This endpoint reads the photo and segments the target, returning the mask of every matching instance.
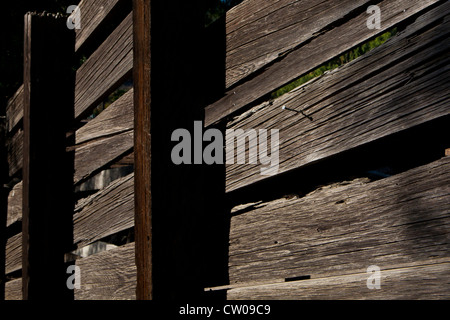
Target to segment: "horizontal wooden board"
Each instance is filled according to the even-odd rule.
[[[7,139],[7,150],[8,154],[7,156],[9,168],[9,173],[10,177],[16,175],[23,167],[23,129],[18,129],[13,136]]]
[[[337,23],[338,20],[343,19],[356,9],[368,6],[369,0],[363,0],[325,1],[321,0],[303,1],[282,0],[282,1],[271,2],[261,1],[245,1],[238,6],[241,10],[231,10],[227,13],[226,32],[226,86],[229,87],[249,75],[285,54],[299,45],[309,40],[326,27]],[[235,18],[236,14],[245,8],[247,13],[239,18]],[[257,5],[265,7],[255,12]]]
[[[8,101],[6,109],[7,127],[7,132],[11,132],[20,122],[23,118],[24,94],[24,88],[22,84],[20,87],[11,99]]]
[[[450,12],[450,5],[446,5],[446,10],[439,8],[422,17],[401,34],[376,49],[354,61],[307,84],[273,101],[264,103],[239,116],[228,125],[228,129],[278,129],[280,137],[279,144],[279,173],[286,172],[403,130],[449,114],[449,105],[450,88],[446,84],[450,78],[448,50],[449,21],[444,22],[428,29],[422,29],[427,25],[443,17]],[[228,192],[267,178],[260,173],[261,165],[234,165],[226,166],[226,188]],[[282,105],[297,111],[282,110]]]
[[[232,300],[336,300],[391,300],[395,299],[410,300],[429,300],[433,299],[446,300],[450,299],[450,262],[405,267],[385,270],[381,269],[380,289],[368,289],[367,282],[370,275],[361,269],[361,273],[331,277],[258,286],[232,289],[227,292],[227,299]]]
[[[6,259],[5,272],[6,274],[22,269],[22,233],[13,236],[7,240],[6,249]]]
[[[6,301],[13,300],[22,300],[22,279],[20,278],[5,283],[5,299]]]
[[[132,150],[134,145],[133,134],[133,129],[114,135],[98,139],[76,147],[75,152],[75,162],[74,183],[77,184],[86,179],[106,166],[121,158]]]
[[[16,222],[21,221],[22,219],[22,199],[23,201],[22,195],[23,181],[18,182],[9,193],[8,198],[8,202],[7,223],[7,227],[8,227]]]
[[[104,189],[89,197],[81,200],[77,203],[73,219],[74,231],[74,243],[80,248],[105,237],[134,226],[134,173],[114,181]]]
[[[133,90],[131,89],[103,111],[96,117],[78,130],[76,133],[76,144],[80,144],[92,140],[131,130],[134,128]]]
[[[96,107],[98,103],[109,94],[128,77],[131,76],[131,72],[133,64],[133,57],[132,14],[130,13],[124,20],[111,34],[105,41],[89,58],[77,71],[76,75],[75,94],[75,119],[79,120],[90,112]]]
[[[99,26],[112,11],[122,2],[131,0],[82,0],[79,4],[80,11],[81,17],[81,28],[77,30],[76,34],[76,38],[75,51],[78,51],[79,49],[95,31]]]
[[[230,283],[246,282],[304,276],[314,277],[319,274],[338,275],[355,272],[366,268],[370,265],[377,265],[381,268],[398,264],[450,257],[450,173],[450,158],[446,157],[437,161],[388,178],[368,183],[364,180],[342,183],[321,188],[301,198],[282,199],[256,205],[247,212],[232,217],[230,231],[229,264],[229,273]]]
[[[217,122],[289,82],[363,42],[384,31],[438,2],[438,0],[399,0],[395,1],[385,0],[378,4],[383,13],[383,22],[380,30],[367,28],[366,23],[369,16],[364,8],[360,14],[355,16],[349,15],[336,26],[332,25],[318,33],[302,45],[284,54],[275,61],[264,68],[264,72],[253,76],[248,80],[226,92],[223,98],[205,108],[205,127]]]
[[[80,267],[81,285],[81,289],[75,289],[75,300],[135,300],[136,280],[135,253],[135,244],[131,243],[121,247],[99,253],[76,261],[76,265]]]

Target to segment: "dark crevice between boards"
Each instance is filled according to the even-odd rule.
[[[102,238],[94,242],[74,250],[69,253],[66,253],[65,258],[66,263],[72,262],[79,259],[85,258],[92,255],[98,254],[102,252],[111,250],[134,242],[135,240],[135,234],[134,227],[132,227]]]
[[[289,282],[300,281],[307,280],[311,279],[311,276],[309,275],[305,275],[301,276],[291,277],[285,278],[285,282]]]
[[[315,162],[305,166],[253,184],[243,188],[227,193],[227,202],[230,210],[238,205],[255,202],[267,202],[281,198],[302,197],[323,186],[361,178],[369,178],[371,182],[386,178],[435,161],[445,156],[445,151],[450,144],[450,137],[447,132],[450,125],[450,115],[448,115],[391,135],[327,158]],[[247,211],[235,211],[233,215],[240,214]]]
[[[9,282],[17,279],[21,279],[22,275],[22,270],[20,269],[9,273],[5,275],[5,282]]]

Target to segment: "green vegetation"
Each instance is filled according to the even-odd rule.
[[[394,36],[397,32],[397,28],[395,28],[381,35],[376,38],[365,43],[360,46],[345,53],[337,58],[330,61],[320,67],[288,84],[272,93],[270,97],[274,99],[300,86],[314,78],[319,77],[327,71],[335,69],[361,56],[386,42],[389,39]]]

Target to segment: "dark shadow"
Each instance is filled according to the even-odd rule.
[[[171,141],[171,135],[177,129],[183,128],[190,131],[194,145],[194,121],[204,121],[204,107],[223,93],[225,79],[224,56],[225,26],[223,20],[217,22],[205,31],[204,24],[204,6],[199,2],[176,1],[176,7],[168,13],[166,3],[154,1],[152,5],[151,12],[160,12],[152,22],[152,79],[160,80],[152,83],[151,134],[152,147],[151,172],[152,193],[153,279],[153,291],[155,299],[184,300],[203,300],[208,298],[204,291],[207,286],[223,284],[227,282],[227,256],[228,232],[224,202],[224,165],[187,164],[175,165],[171,158],[171,150],[177,143]]]
[[[5,300],[5,282],[6,246],[6,235],[7,215],[8,195],[9,191],[6,187],[8,176],[8,169],[6,147],[6,128],[5,107],[6,106],[2,105],[0,111],[0,300]]]

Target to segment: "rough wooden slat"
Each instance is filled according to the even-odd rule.
[[[131,89],[96,117],[81,128],[76,133],[76,144],[84,143],[88,141],[131,130],[134,126],[133,93],[133,89]]]
[[[75,119],[79,120],[93,109],[103,98],[114,90],[123,81],[131,74],[133,59],[133,54],[132,49],[133,45],[132,28],[132,14],[130,13],[105,41],[89,58],[77,71],[76,75],[75,96]]]
[[[16,279],[5,283],[5,300],[22,300],[22,279]]]
[[[134,300],[136,297],[136,285],[135,248],[135,244],[131,243],[121,247],[96,254],[76,261],[76,265],[80,267],[81,285],[81,289],[75,289],[75,300]]]
[[[8,101],[6,109],[7,125],[7,132],[11,132],[22,119],[23,117],[23,97],[24,99],[23,92],[23,85],[20,86],[20,87],[11,99]]]
[[[77,30],[76,35],[75,51],[78,51],[80,48],[93,34],[99,26],[112,12],[116,8],[122,3],[131,0],[82,0],[79,4],[80,11],[81,15],[81,28]]]
[[[18,183],[17,183],[10,192],[8,196],[8,204],[7,223],[7,227],[8,227],[18,221],[22,221],[22,193],[23,183],[22,181]]]
[[[205,125],[208,126],[219,121],[225,117],[233,113],[274,90],[315,68],[357,45],[382,32],[438,2],[437,0],[402,0],[394,1],[386,0],[378,3],[383,13],[383,22],[380,30],[366,28],[366,23],[368,16],[365,10],[360,14],[347,20],[339,26],[334,26],[329,30],[322,31],[305,44],[294,50],[290,51],[278,60],[265,68],[264,72],[253,77],[249,80],[228,91],[223,98],[205,108]]]
[[[83,180],[84,180],[105,166],[113,162],[114,160],[119,159],[125,154],[129,152],[133,149],[133,129],[108,137],[101,138],[80,146],[75,149],[75,164],[74,183],[76,184]]]
[[[449,87],[444,85],[450,76],[448,65],[448,21],[425,31],[419,31],[425,26],[441,18],[450,11],[450,4],[430,12],[408,28],[405,32],[364,56],[293,91],[273,101],[259,105],[252,110],[238,117],[228,125],[228,129],[254,129],[259,128],[280,130],[280,161],[279,174],[288,171],[391,134],[449,114],[448,101],[450,92]],[[229,165],[227,169],[227,191],[232,191],[268,177],[261,175],[259,165]],[[313,119],[312,121],[300,113],[282,110],[282,105],[303,112]]]
[[[22,269],[22,233],[13,236],[7,240],[6,249],[6,263],[5,272],[6,274]]]
[[[363,180],[323,187],[299,199],[282,199],[257,205],[248,212],[232,217],[230,231],[229,266],[230,283],[244,282],[323,274],[333,275],[353,272],[364,269],[373,264],[381,267],[440,258],[450,258],[450,210],[448,206],[450,199],[450,159],[446,157],[430,164],[387,178],[369,183]]]
[[[127,176],[116,180],[109,185],[104,189],[89,197],[78,202],[75,208],[75,213],[73,218],[74,232],[74,242],[78,247],[82,247],[107,236],[129,228],[134,226],[134,173]]]
[[[7,139],[7,148],[8,156],[7,154],[9,169],[9,173],[10,177],[16,175],[23,167],[23,130],[19,129],[11,138]]]
[[[355,274],[277,284],[232,289],[227,292],[227,298],[231,300],[238,300],[242,299],[249,300],[257,299],[276,300],[369,300],[381,299],[385,300],[398,299],[411,300],[450,299],[450,262],[426,265],[404,268],[398,268],[387,270],[381,270],[381,289],[367,289],[367,281],[370,275],[363,270]]]
[[[227,19],[233,19],[226,23],[226,86],[228,87],[263,67],[299,45],[309,40],[322,30],[349,15],[353,10],[367,7],[368,0],[358,0],[330,1],[316,0],[304,2],[305,1],[285,1],[270,2],[270,6],[256,12],[247,11],[247,15],[239,19],[234,19],[236,11],[227,12]],[[244,2],[238,6],[247,7],[253,7],[255,0],[249,3]],[[264,6],[267,1],[259,1],[259,6]]]

